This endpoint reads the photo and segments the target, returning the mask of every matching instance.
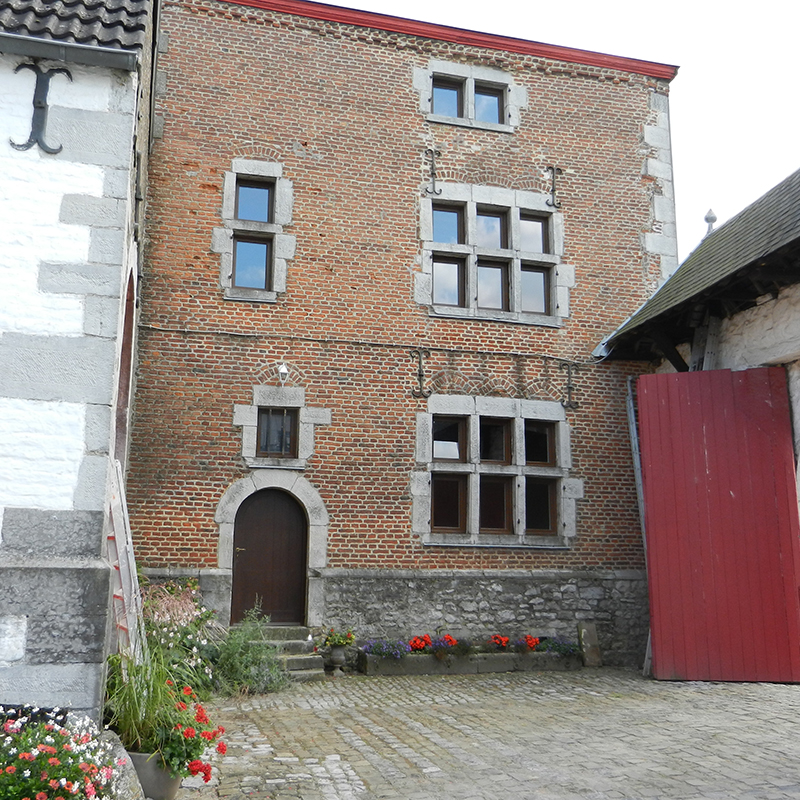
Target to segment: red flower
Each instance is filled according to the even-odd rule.
[[[60,765],[61,762],[56,758],[54,757],[49,758],[47,763],[53,766]]]
[[[205,739],[209,741],[213,740],[214,736],[215,736],[215,732],[211,731],[201,731],[200,736]]]
[[[186,703],[182,701],[180,701],[175,704],[176,709],[181,710],[187,710],[188,707]]]
[[[195,719],[197,723],[202,724],[208,724],[210,721],[204,709],[201,705],[197,705],[196,709]]]
[[[183,733],[184,737],[189,738],[194,738],[196,734],[196,732],[194,728],[190,727],[186,727],[183,731]]]
[[[12,766],[14,765],[10,765],[5,768],[5,772],[9,774],[12,774],[16,772],[16,767]]]
[[[219,741],[216,747],[217,752],[218,752],[223,755],[225,755],[227,751],[227,746],[224,741]]]
[[[23,760],[34,761],[36,757],[35,755],[29,752],[24,752],[19,754],[19,758]]]
[[[217,729],[218,734],[216,735],[221,735],[225,733],[225,729],[224,727],[220,725]]]
[[[182,690],[184,695],[188,696],[192,696],[193,692],[192,688],[188,686],[184,686]]]
[[[38,792],[36,796],[36,800],[47,800],[47,796],[45,792]]]

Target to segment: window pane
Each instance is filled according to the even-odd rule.
[[[297,429],[297,411],[293,409],[260,409],[258,420],[258,455],[264,457],[296,457]]]
[[[510,420],[480,417],[480,461],[490,461],[502,463],[510,463],[510,436],[511,424]]]
[[[531,420],[525,420],[525,463],[550,464],[555,464],[554,429],[553,423],[542,422]]]
[[[266,222],[271,222],[271,187],[266,185],[240,184],[237,188],[237,206],[236,215],[238,219]]]
[[[462,85],[456,82],[440,80],[434,80],[433,84],[432,103],[432,110],[434,114],[452,117],[461,117],[463,114],[462,110],[463,106],[462,97]]]
[[[443,459],[465,461],[465,438],[466,422],[464,418],[454,417],[433,416],[433,459]]]
[[[541,218],[521,216],[520,221],[520,238],[519,249],[524,251],[540,253],[547,252],[546,247],[546,221]]]
[[[466,482],[467,476],[457,475],[441,475],[433,474],[432,479],[432,529],[445,529],[455,532],[464,532],[466,528]]]
[[[477,218],[476,243],[478,247],[497,249],[503,249],[507,247],[506,224],[506,215],[502,213],[482,213],[478,212]]]
[[[433,206],[433,241],[440,243],[463,243],[462,210],[457,208],[439,207]]]
[[[523,268],[520,273],[521,281],[521,310],[526,312],[543,313],[549,313],[549,305],[548,272],[544,270]]]
[[[479,500],[480,512],[480,531],[492,530],[498,532],[508,532],[512,531],[511,518],[511,495],[513,484],[513,478],[507,477],[481,476],[480,483],[480,496]]]
[[[260,242],[236,240],[234,252],[234,268],[233,285],[237,287],[263,289],[269,288],[268,282],[269,274],[269,241]]]
[[[526,530],[547,533],[554,533],[554,526],[555,506],[554,502],[555,482],[532,478],[526,478]]]
[[[503,113],[503,90],[487,87],[480,87],[476,86],[475,93],[475,120],[492,123],[500,123],[504,122]]]
[[[464,300],[463,262],[455,261],[440,261],[433,262],[433,304],[456,306],[463,306]]]
[[[477,303],[480,308],[508,310],[507,271],[506,265],[496,265],[478,264],[477,276],[478,280],[478,298]]]

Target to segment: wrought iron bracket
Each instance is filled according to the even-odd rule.
[[[575,362],[563,360],[559,360],[559,369],[567,372],[566,383],[564,394],[560,402],[563,407],[568,410],[574,410],[580,406],[573,398],[576,387],[572,377],[579,371],[579,365]]]
[[[424,387],[425,377],[423,359],[430,358],[431,352],[426,349],[414,349],[410,351],[410,356],[412,360],[416,359],[418,364],[417,377],[419,386],[411,390],[412,396],[419,398],[428,398],[432,393],[432,389]]]
[[[557,198],[557,191],[556,182],[557,176],[563,174],[563,170],[555,166],[548,166],[547,169],[551,175],[551,197],[546,202],[548,206],[555,208],[560,208],[561,204]]]
[[[25,144],[17,144],[9,139],[11,146],[18,150],[29,150],[35,143],[47,154],[58,154],[63,148],[62,144],[55,148],[48,146],[44,140],[48,110],[47,101],[50,79],[56,74],[65,74],[71,82],[73,78],[67,68],[55,68],[47,70],[42,70],[35,64],[23,63],[16,66],[15,73],[23,69],[30,69],[36,74],[36,80],[33,98],[33,111],[30,136]]]
[[[427,148],[424,154],[430,158],[430,171],[431,187],[426,187],[426,193],[434,195],[442,195],[442,190],[436,188],[436,159],[442,155],[440,150],[432,148]]]

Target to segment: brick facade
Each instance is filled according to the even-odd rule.
[[[641,366],[590,364],[593,346],[640,305],[673,265],[672,201],[665,77],[662,64],[648,76],[617,59],[610,66],[552,58],[501,49],[490,35],[477,47],[368,27],[373,17],[359,12],[362,26],[207,0],[165,1],[157,115],[163,116],[163,135],[152,152],[149,205],[149,249],[142,281],[140,354],[128,493],[139,563],[157,572],[201,571],[224,612],[231,567],[220,502],[253,477],[256,488],[301,476],[324,505],[318,526],[312,518],[308,621],[353,623],[368,600],[361,596],[348,611],[341,577],[368,573],[377,598],[382,594],[375,570],[441,572],[450,587],[454,570],[476,570],[502,584],[504,570],[519,575],[563,575],[563,583],[592,581],[622,595],[613,574],[642,577],[643,557],[624,405],[626,376]],[[571,455],[568,475],[583,487],[575,502],[575,536],[554,546],[488,546],[484,535],[472,546],[427,545],[413,528],[414,485],[431,477],[417,455],[418,425],[429,401],[411,394],[419,386],[413,348],[426,348],[424,387],[439,395],[558,402],[565,398],[567,373],[558,359],[580,363],[573,379],[578,408],[565,411]],[[550,166],[556,166],[564,251],[555,254],[557,276],[570,276],[550,318],[541,324],[439,315],[419,298],[426,263],[421,231],[431,183],[429,149],[436,148],[438,184],[491,187],[550,198]],[[223,180],[236,162],[278,164],[293,193],[290,221],[280,231],[295,238],[286,260],[285,288],[263,302],[224,298]],[[281,363],[290,368],[286,386],[304,390],[305,407],[330,411],[330,424],[314,424],[313,451],[298,470],[250,468],[243,457],[243,428],[234,422],[235,407],[253,405],[253,386],[278,387]],[[435,61],[503,71],[526,99],[512,132],[429,120],[413,77]],[[646,609],[638,598],[623,627],[608,612],[600,622],[608,650],[635,651],[646,628]],[[512,625],[542,633],[573,632],[573,623],[544,604]],[[510,601],[484,604],[485,626],[502,626]],[[435,602],[413,623],[439,625]],[[358,635],[384,633],[373,614]],[[591,605],[577,607],[575,618],[592,618]],[[326,580],[336,598],[326,614]],[[636,648],[618,639],[637,636]]]

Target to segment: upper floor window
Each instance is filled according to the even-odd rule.
[[[568,314],[569,287],[573,284],[574,271],[559,260],[563,245],[562,218],[546,204],[547,196],[529,192],[498,188],[441,183],[442,195],[435,200],[423,198],[420,228],[423,240],[423,269],[417,280],[415,294],[417,301],[430,306],[432,315],[472,317],[555,326]]]
[[[429,121],[511,133],[520,123],[520,110],[527,105],[527,93],[525,88],[515,83],[510,75],[498,69],[460,63],[431,60],[427,69],[415,68],[414,85],[420,96],[420,109]]]
[[[275,302],[279,293],[285,291],[287,262],[294,255],[295,237],[284,232],[284,228],[292,222],[292,183],[282,177],[282,165],[246,159],[234,159],[232,171],[224,174],[222,217],[225,227],[214,229],[212,250],[221,254],[220,281],[226,299],[266,302]]]

